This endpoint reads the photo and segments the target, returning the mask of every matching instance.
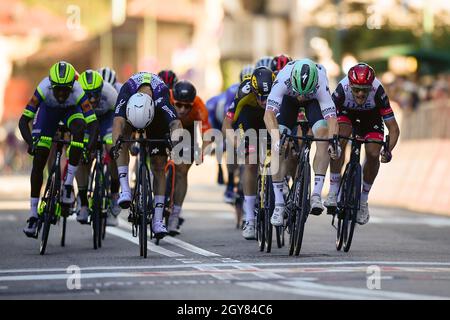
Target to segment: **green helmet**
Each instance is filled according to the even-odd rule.
[[[300,95],[306,95],[312,93],[316,88],[318,81],[318,73],[317,68],[315,63],[309,59],[302,59],[296,61],[292,70],[291,75],[291,81],[293,90]]]
[[[63,61],[59,61],[53,65],[50,69],[50,73],[49,78],[52,86],[63,86],[72,87],[75,80],[75,76],[76,72],[74,67],[70,63]]]
[[[101,90],[103,86],[103,79],[100,73],[91,69],[88,69],[81,74],[78,80],[83,90],[86,92],[101,91]]]

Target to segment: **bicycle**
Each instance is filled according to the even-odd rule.
[[[92,226],[93,244],[94,249],[96,250],[102,246],[102,241],[105,237],[107,211],[110,205],[110,196],[107,181],[107,165],[104,160],[103,149],[103,145],[107,143],[101,139],[99,135],[97,142],[95,152],[95,161],[92,165],[93,169],[90,174],[89,179],[88,195],[90,215],[90,222]]]
[[[145,129],[138,129],[138,137],[135,139],[124,139],[120,137],[117,141],[113,151],[113,158],[117,159],[120,148],[122,143],[138,142],[139,146],[139,152],[138,156],[139,161],[138,174],[134,191],[130,207],[130,215],[129,220],[132,224],[132,233],[133,237],[139,237],[140,256],[147,258],[148,224],[151,224],[151,216],[153,213],[153,198],[151,181],[150,176],[150,171],[146,161],[149,154],[148,148],[149,149],[153,143],[158,143],[162,142],[171,147],[170,139],[148,139],[144,137]],[[152,238],[152,233],[150,235]]]
[[[361,145],[367,143],[374,143],[383,145],[384,150],[389,150],[389,135],[387,135],[385,141],[378,141],[361,139],[356,133],[356,129],[354,129],[351,137],[338,136],[340,139],[344,139],[352,142],[350,161],[347,164],[338,191],[339,198],[336,209],[331,208],[327,208],[333,216],[332,221],[332,226],[337,230],[336,241],[336,248],[339,252],[343,247],[345,252],[349,251],[351,245],[356,223],[357,214],[360,207],[362,172],[360,161]],[[337,226],[335,226],[335,220],[336,216],[338,217]]]
[[[40,202],[38,209],[38,215],[39,217],[36,236],[37,239],[42,228],[40,248],[40,254],[44,255],[46,251],[48,240],[49,232],[51,224],[56,225],[61,216],[61,205],[60,201],[61,193],[61,183],[62,179],[61,172],[61,158],[63,151],[63,146],[71,144],[71,141],[63,139],[64,135],[68,130],[64,125],[60,124],[58,125],[57,134],[54,138],[43,136],[39,139],[44,140],[51,141],[56,144],[56,153],[55,158],[47,179],[45,190]],[[66,224],[66,218],[64,215],[61,237],[61,246],[65,246]]]
[[[275,197],[273,189],[272,179],[270,171],[271,155],[270,149],[267,149],[266,156],[258,174],[257,183],[257,197],[255,205],[257,239],[261,253],[265,248],[267,253],[271,252],[273,233],[273,226],[270,221],[274,208],[274,201]],[[284,245],[284,237],[283,226],[275,227],[276,233],[277,247],[280,248]]]
[[[289,191],[286,203],[286,209],[287,214],[286,229],[289,236],[289,255],[295,254],[297,257],[300,253],[303,239],[305,224],[309,215],[310,211],[311,181],[310,152],[311,146],[313,141],[326,142],[333,142],[336,148],[337,135],[332,139],[313,138],[315,137],[307,134],[308,130],[307,123],[301,123],[302,132],[302,136],[289,135],[284,131],[281,139],[280,146],[284,145],[286,141],[292,141],[299,161],[293,183]],[[302,140],[302,148],[299,147],[299,140]]]

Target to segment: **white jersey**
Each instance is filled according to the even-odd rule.
[[[45,77],[39,84],[36,89],[44,102],[48,107],[53,108],[69,108],[78,104],[85,95],[85,93],[82,88],[78,81],[74,81],[73,87],[69,96],[63,103],[58,102],[53,93],[52,89],[52,85],[49,79],[49,77]]]
[[[96,116],[101,116],[112,110],[114,110],[116,101],[117,99],[118,93],[110,83],[104,81],[101,95],[101,99],[98,106],[94,109]]]
[[[273,85],[267,101],[266,110],[270,110],[278,113],[281,107],[284,95],[287,95],[298,99],[301,96],[293,90],[290,78],[295,62],[296,61],[292,61],[286,65],[278,74]],[[316,64],[318,71],[318,83],[314,92],[302,97],[302,101],[317,100],[320,106],[322,114],[325,119],[336,117],[336,109],[333,101],[331,95],[328,84],[328,80],[325,68],[321,64]]]

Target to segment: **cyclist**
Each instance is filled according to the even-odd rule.
[[[100,136],[106,144],[106,150],[108,154],[112,145],[112,127],[114,116],[114,108],[118,94],[112,85],[102,79],[102,76],[96,71],[89,69],[80,75],[79,82],[91,104],[99,122],[100,132]],[[81,204],[76,220],[82,224],[87,224],[89,215],[87,193],[89,174],[91,166],[91,162],[88,164],[81,164],[76,176],[78,187],[78,193]],[[121,209],[118,204],[119,180],[118,178],[117,167],[114,161],[109,162],[111,178],[110,187],[112,204],[107,217],[107,226],[117,226],[117,217],[120,213]]]
[[[397,143],[400,132],[387,95],[381,83],[375,75],[373,68],[365,63],[359,63],[349,69],[347,76],[340,81],[332,97],[338,111],[339,134],[347,137],[351,135],[353,127],[359,119],[357,134],[367,140],[384,141],[384,123],[388,129],[390,137],[389,151],[381,151],[381,145],[373,143],[365,144],[366,159],[363,168],[363,180],[360,204],[360,209],[357,215],[357,223],[361,225],[366,224],[369,220],[368,195],[379,170],[381,152],[381,162],[386,163],[391,160],[391,152]],[[337,160],[331,161],[330,170],[330,188],[328,197],[324,203],[325,207],[337,207],[337,194],[341,178],[340,172],[344,162],[344,155]],[[347,140],[341,139],[342,148],[345,150]]]
[[[273,58],[274,57],[268,56],[264,56],[257,60],[257,62],[255,64],[255,69],[262,66],[266,67],[270,69]]]
[[[172,90],[174,85],[178,80],[177,76],[176,75],[173,71],[169,69],[164,69],[166,70],[161,70],[158,74],[158,75],[164,82],[168,87],[171,91]]]
[[[300,108],[304,107],[310,128],[315,138],[331,138],[338,133],[336,110],[329,90],[327,76],[325,68],[308,59],[302,59],[289,62],[278,74],[268,99],[264,120],[276,147],[275,153],[279,151],[280,133],[286,130],[291,133],[296,124]],[[320,215],[324,209],[322,204],[321,193],[330,157],[337,158],[340,152],[339,148],[335,151],[332,143],[322,142],[316,142],[317,149],[314,159],[313,167],[315,174],[315,183],[311,198],[311,214]],[[275,208],[270,222],[277,227],[283,224],[285,204],[283,196],[283,184],[285,161],[281,156],[280,163],[280,170],[273,174],[273,183],[275,198]]]
[[[146,134],[148,139],[165,139],[168,133],[182,128],[180,120],[177,118],[176,111],[171,104],[169,98],[169,89],[156,74],[145,72],[139,72],[130,77],[122,87],[118,96],[115,109],[115,117],[113,121],[113,141],[115,145],[120,136],[127,139],[131,136],[133,129],[146,128]],[[168,233],[163,221],[163,213],[165,197],[165,177],[164,168],[167,161],[166,145],[162,143],[155,143],[151,151],[151,169],[154,177],[153,185],[155,209],[152,228],[156,238],[162,238]],[[125,143],[121,151],[116,161],[118,168],[121,191],[118,202],[122,209],[129,208],[132,198],[128,175],[129,155],[128,151],[129,145]],[[145,106],[141,112],[147,112],[145,116],[140,116],[137,106]]]
[[[245,219],[245,223],[243,233],[244,238],[250,240],[255,238],[255,219],[254,210],[256,198],[258,163],[250,163],[249,159],[251,155],[258,157],[258,150],[259,143],[258,139],[246,143],[244,134],[252,132],[247,130],[255,130],[256,137],[259,137],[259,130],[265,129],[264,118],[264,113],[266,104],[275,76],[269,68],[265,67],[259,67],[254,70],[251,79],[241,82],[235,101],[228,111],[223,125],[227,135],[227,142],[231,144],[234,139],[233,129],[240,131],[241,143],[245,143],[245,152],[246,160],[244,165],[243,174],[244,209]]]
[[[121,88],[123,84],[117,81],[116,74],[116,72],[112,69],[108,67],[103,67],[97,70],[101,75],[104,81],[105,81],[112,85],[117,92],[119,93]]]
[[[175,107],[178,117],[181,121],[184,129],[189,132],[190,141],[190,145],[183,149],[183,154],[179,155],[183,157],[185,151],[190,152],[190,159],[179,164],[175,165],[175,179],[174,206],[169,218],[168,229],[170,235],[176,235],[180,233],[179,226],[179,222],[183,203],[186,195],[188,184],[188,172],[195,157],[195,150],[196,136],[194,132],[196,130],[194,122],[201,122],[201,135],[212,127],[208,120],[208,111],[202,100],[197,94],[196,89],[192,83],[186,80],[182,80],[175,83],[171,95],[171,102]],[[202,146],[202,155],[203,151],[210,142],[205,142]]]
[[[245,65],[240,72],[239,78],[241,82],[233,84],[224,92],[217,96],[213,97],[206,102],[206,106],[208,110],[210,122],[213,128],[220,130],[222,129],[224,119],[227,112],[232,103],[233,103],[240,84],[245,80],[250,79],[254,69],[252,65]],[[239,166],[235,164],[227,164],[228,177],[226,191],[225,189],[224,198],[225,203],[234,204],[237,196],[234,191],[235,185],[235,179]]]
[[[274,57],[271,62],[270,67],[276,76],[280,70],[281,71],[288,63],[292,61],[292,58],[286,55],[282,54],[279,55]]]
[[[61,198],[62,204],[68,206],[74,202],[73,189],[73,181],[83,149],[83,137],[87,123],[90,137],[87,149],[91,151],[95,143],[98,126],[98,122],[86,95],[80,85],[75,79],[75,69],[69,62],[61,61],[54,64],[50,69],[50,74],[40,82],[27,105],[19,122],[19,127],[23,138],[28,145],[28,152],[33,155],[33,165],[31,175],[31,216],[27,221],[28,225],[23,230],[28,237],[35,237],[38,219],[37,209],[43,180],[43,173],[51,146],[51,140],[54,136],[59,122],[63,121],[73,135],[69,155],[69,162],[65,179],[63,183]],[[29,125],[33,120],[32,133]]]

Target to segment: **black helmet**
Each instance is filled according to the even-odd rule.
[[[188,103],[192,103],[194,100],[196,96],[196,90],[193,84],[189,81],[185,80],[181,80],[181,81],[176,82],[174,86],[173,87],[173,97],[175,101],[183,102]]]
[[[174,84],[178,81],[178,79],[175,73],[171,70],[161,70],[158,74],[158,75],[169,88],[169,89],[173,89]]]
[[[265,101],[269,94],[273,83],[275,79],[275,75],[269,68],[265,67],[259,67],[254,70],[251,79],[251,88],[252,92],[256,95],[259,100]]]

